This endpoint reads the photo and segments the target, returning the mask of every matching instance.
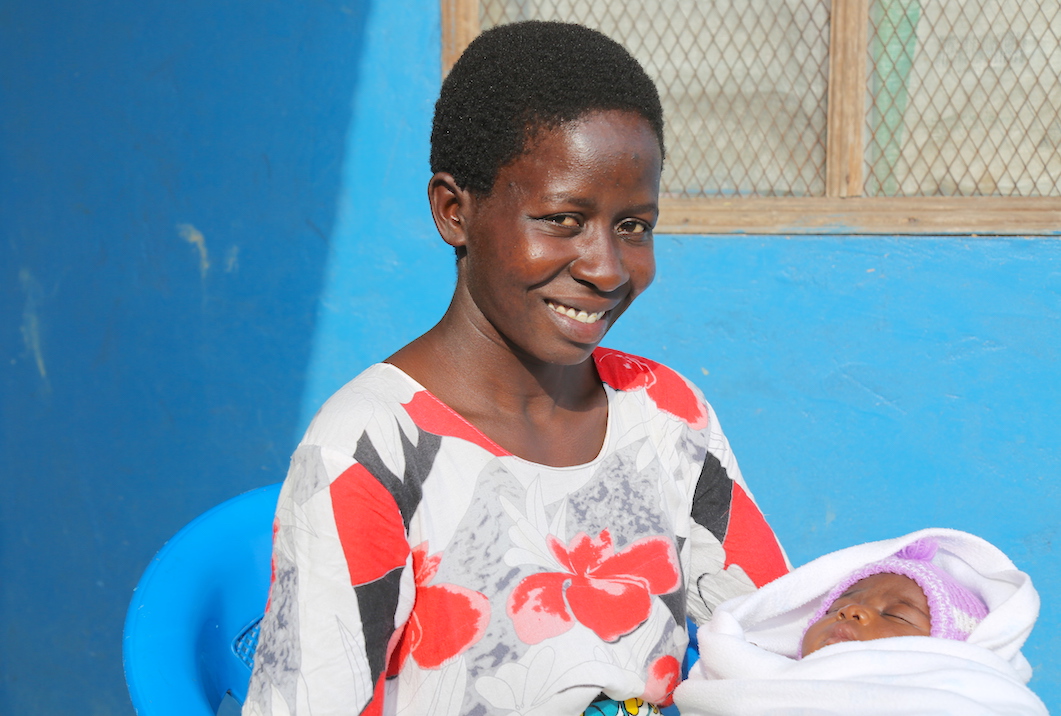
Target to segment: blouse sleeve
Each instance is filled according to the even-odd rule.
[[[293,456],[289,473],[281,491],[274,523],[273,576],[244,715],[263,716],[381,712],[388,658],[411,611],[415,589],[411,572],[411,553],[401,503],[401,483],[373,473],[359,459],[364,435],[353,455],[312,444],[302,444]]]
[[[688,578],[688,608],[691,617],[699,624],[708,620],[716,607],[725,600],[751,591],[790,571],[790,564],[773,531],[753,499],[741,475],[738,465],[713,409],[708,405],[708,449],[692,499],[691,552],[691,569]]]

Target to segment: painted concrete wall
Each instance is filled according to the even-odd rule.
[[[121,627],[131,591],[154,552],[184,523],[229,496],[282,478],[295,442],[320,290],[341,193],[344,149],[362,66],[367,4],[355,2],[178,2],[14,0],[0,9],[0,495],[0,714],[131,714],[121,667]]]
[[[134,3],[124,0],[89,7],[17,0],[0,12],[0,406],[0,568],[0,714],[129,714],[120,665],[120,629],[131,589],[155,550],[187,520],[230,495],[282,478],[290,452],[320,400],[346,380],[430,326],[442,314],[453,283],[452,254],[433,233],[425,202],[428,119],[439,79],[437,2],[423,0],[400,3]],[[1054,711],[1061,706],[1061,620],[1054,606],[1061,582],[1057,564],[1061,415],[1061,242],[1050,238],[680,237],[658,237],[658,282],[624,317],[606,343],[666,361],[698,383],[713,401],[756,496],[797,565],[831,549],[938,524],[970,530],[996,542],[1035,578],[1047,604],[1026,652],[1038,672],[1033,684]]]

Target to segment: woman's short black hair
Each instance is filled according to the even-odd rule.
[[[664,153],[663,115],[656,87],[639,63],[619,44],[598,31],[575,24],[538,21],[528,21],[494,27],[478,36],[458,59],[444,82],[435,109],[431,138],[431,171],[451,173],[458,185],[481,196],[490,194],[500,168],[524,153],[528,139],[539,128],[553,128],[578,119],[593,111],[620,110],[638,113],[652,126]]]

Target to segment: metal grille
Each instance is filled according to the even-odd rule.
[[[1057,0],[870,0],[863,179],[864,196],[1061,196],[1061,2]],[[579,22],[602,31],[626,45],[658,83],[667,119],[668,162],[663,177],[663,194],[676,197],[733,196],[824,196],[825,181],[830,0],[660,0],[652,4],[625,0],[481,0],[478,13],[481,28],[524,19],[552,19]]]
[[[864,192],[868,196],[1061,196],[1061,2],[1054,0],[879,0],[870,5],[869,79],[866,162]]]
[[[625,45],[657,83],[665,111],[668,158],[662,181],[662,193],[671,196],[812,196],[824,194],[829,0],[663,0],[650,6],[629,0],[484,0],[480,5],[481,28],[526,19],[575,21],[600,30]]]

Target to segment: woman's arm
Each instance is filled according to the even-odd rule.
[[[411,555],[402,514],[392,490],[400,489],[401,483],[388,485],[352,456],[315,445],[299,446],[280,495],[274,527],[273,578],[244,714],[267,715],[292,714],[361,713],[370,702],[380,710],[388,660],[412,607],[414,588],[409,568]]]
[[[713,409],[708,405],[709,447],[693,497],[691,511],[691,567],[688,584],[689,612],[695,622],[702,623],[708,619],[716,606],[727,599],[753,590],[788,572],[791,567],[774,533],[753,499],[741,475],[738,465]]]

